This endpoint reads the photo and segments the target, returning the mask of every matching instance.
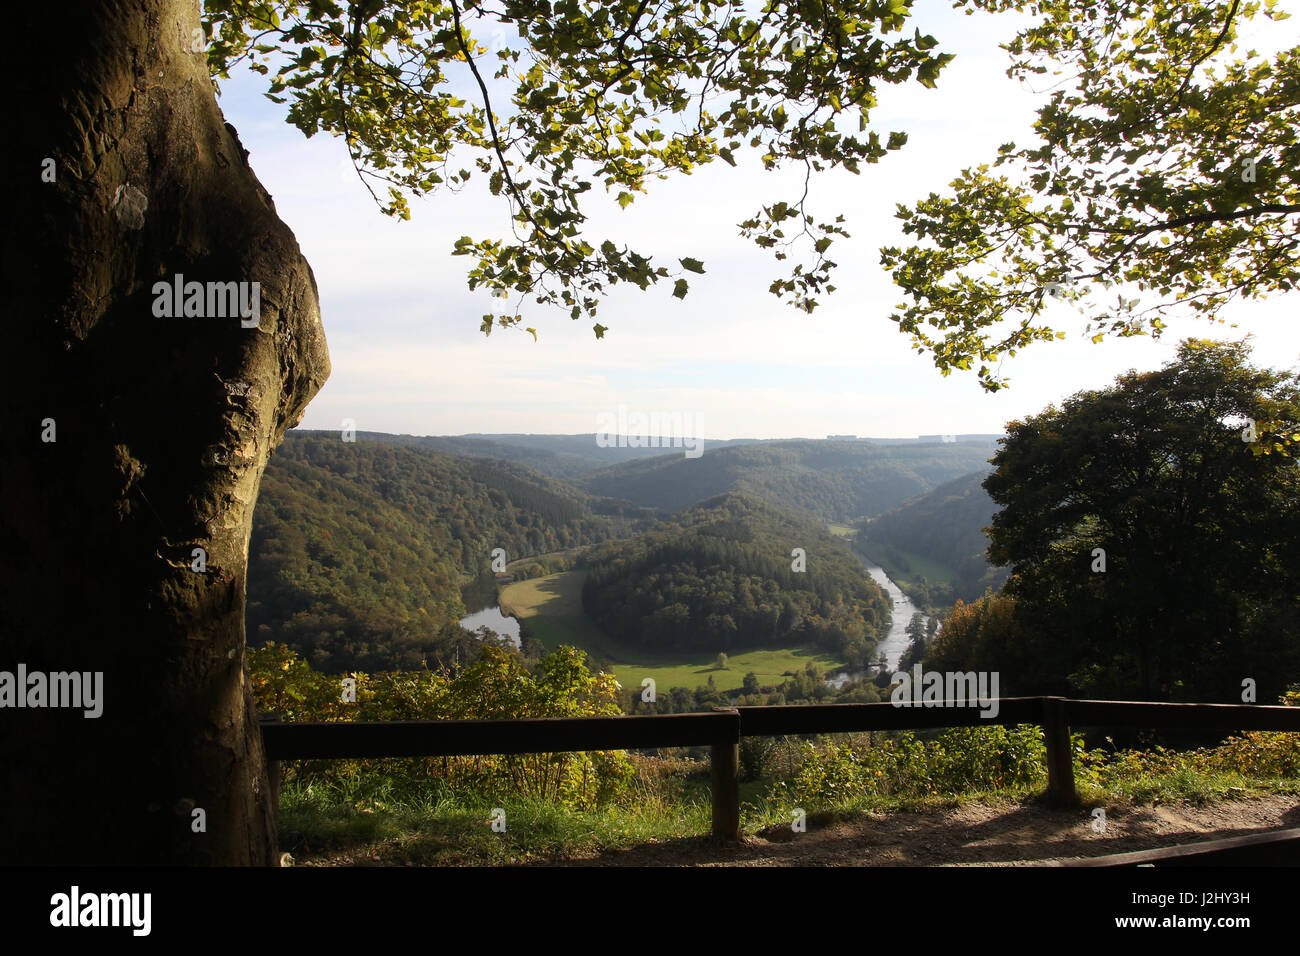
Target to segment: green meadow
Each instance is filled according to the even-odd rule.
[[[904,588],[917,584],[920,577],[924,577],[931,583],[951,583],[954,574],[950,568],[927,557],[905,550],[882,545],[859,537],[853,543],[853,547],[870,561],[882,567],[891,579]]]
[[[719,690],[740,689],[746,673],[755,672],[761,685],[779,684],[787,672],[801,672],[810,660],[826,672],[844,663],[814,647],[728,651],[728,669],[716,668],[716,653],[663,654],[627,644],[605,634],[581,609],[581,590],[586,571],[578,570],[512,583],[501,589],[500,604],[503,612],[523,620],[549,651],[564,643],[586,651],[595,663],[607,662],[624,687],[638,687],[646,676],[653,679],[660,690],[678,686],[693,688],[705,684],[711,675]]]

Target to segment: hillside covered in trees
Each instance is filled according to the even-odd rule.
[[[1153,372],[1126,372],[1106,389],[1083,391],[1022,421],[1013,421],[984,485],[997,510],[989,524],[990,558],[1012,571],[1002,594],[956,608],[945,621],[926,664],[937,670],[1000,670],[1005,694],[1230,703],[1275,700],[1300,678],[1300,476],[1294,449],[1300,430],[1300,374],[1251,365],[1249,344],[1188,339],[1179,344],[1177,357]]]
[[[906,553],[917,555],[943,566],[952,575],[949,582],[928,581],[923,585],[913,583],[907,590],[924,606],[946,607],[958,600],[969,602],[979,597],[989,588],[998,589],[1007,580],[1008,570],[990,565],[987,555],[989,540],[983,529],[991,524],[997,507],[981,485],[990,472],[985,469],[949,481],[874,518],[857,523],[861,543],[891,564],[891,568],[906,575],[913,570]]]
[[[503,548],[509,560],[597,542],[635,530],[634,521],[608,513],[619,508],[508,462],[463,458],[376,441],[344,442],[336,435],[291,433],[267,467],[254,516],[248,576],[247,624],[250,643],[257,647],[269,640],[286,643],[321,670],[411,668],[466,637],[456,622],[465,613],[460,588],[489,574],[492,549]]]
[[[752,497],[734,493],[715,497],[666,521],[664,525],[630,540],[606,543],[591,553],[583,595],[584,608],[608,634],[652,648],[729,651],[743,647],[774,647],[813,643],[841,655],[851,666],[868,662],[890,616],[887,598],[865,575],[846,545],[816,525],[793,518]],[[799,570],[791,552],[800,547],[806,554],[805,570]]]
[[[595,433],[566,435],[556,434],[471,434],[456,436],[418,436],[369,433],[378,440],[468,457],[490,458],[515,462],[554,478],[568,480],[617,465],[671,454],[672,450],[659,447],[633,447],[623,444],[601,446]],[[726,441],[708,441],[705,446],[712,451],[727,446],[751,443],[752,440],[737,439]],[[367,433],[358,433],[358,438],[365,441]]]
[[[996,448],[993,441],[883,445],[866,442],[791,440],[708,449],[699,458],[689,459],[680,453],[608,468],[578,480],[578,484],[594,494],[627,500],[643,506],[675,511],[727,492],[742,492],[781,508],[826,521],[844,522],[877,515],[924,491],[985,466]]]

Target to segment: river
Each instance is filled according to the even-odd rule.
[[[874,582],[888,594],[892,603],[891,623],[888,633],[877,648],[877,656],[884,654],[888,668],[892,671],[897,668],[901,657],[911,641],[906,630],[914,613],[918,610],[910,599],[886,573],[883,568],[871,562],[854,549],[854,554],[863,565]],[[839,672],[825,679],[829,686],[839,689],[851,680],[857,680],[864,676],[863,672],[853,673]]]
[[[870,576],[889,596],[892,602],[891,624],[885,639],[877,646],[877,656],[883,652],[890,670],[897,669],[900,658],[910,642],[906,629],[916,608],[909,598],[888,576],[883,569],[854,551]],[[510,639],[517,649],[520,645],[520,627],[518,619],[502,614],[498,604],[494,602],[460,619],[461,626],[472,632],[483,626]],[[864,673],[839,672],[825,679],[828,686],[838,689],[851,680],[860,680]]]
[[[501,635],[508,637],[516,648],[520,648],[521,638],[519,621],[513,617],[504,615],[497,604],[494,603],[461,619],[459,623],[464,628],[472,632],[476,632],[478,628],[484,626]]]

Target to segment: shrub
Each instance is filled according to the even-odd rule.
[[[379,721],[620,715],[616,682],[611,674],[591,674],[583,652],[564,645],[539,661],[533,671],[524,668],[518,655],[494,646],[485,646],[479,656],[454,680],[432,670],[379,674],[326,675],[315,671],[284,645],[271,644],[249,652],[249,669],[258,709],[277,711],[284,721]],[[623,751],[608,752],[413,758],[397,760],[347,760],[290,762],[285,779],[339,781],[367,774],[388,774],[399,789],[438,786],[480,792],[506,791],[584,808],[609,800],[623,789],[634,772]],[[356,680],[356,702],[342,701],[342,681],[346,676]]]
[[[856,748],[836,741],[819,747],[810,743],[804,744],[802,765],[790,781],[775,785],[782,798],[805,808],[838,805],[871,797],[956,795],[972,791],[1000,789],[1036,784],[1044,778],[1044,743],[1041,730],[1031,724],[1008,728],[998,726],[951,729],[928,740],[920,740],[912,732],[902,732],[876,745]]]

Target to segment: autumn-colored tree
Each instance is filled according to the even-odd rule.
[[[938,671],[997,671],[1000,676],[1000,692],[1004,697],[1033,693],[1060,693],[1063,687],[1043,682],[1042,673],[1051,671],[1051,667],[1042,667],[1035,658],[1040,649],[1015,616],[1016,600],[1004,594],[989,593],[970,604],[958,600],[946,618],[926,657],[926,668]]]

